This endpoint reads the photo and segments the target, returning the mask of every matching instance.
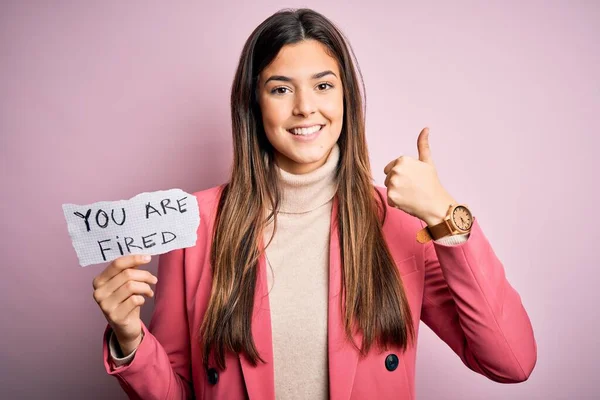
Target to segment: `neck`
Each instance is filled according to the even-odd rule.
[[[288,213],[303,213],[311,211],[327,203],[332,200],[337,190],[336,177],[337,165],[340,157],[338,144],[336,143],[330,152],[324,164],[309,172],[300,174],[288,172],[277,166],[279,174],[279,186],[281,190],[281,199],[279,212]]]

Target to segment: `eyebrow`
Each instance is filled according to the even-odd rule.
[[[270,81],[274,80],[288,82],[292,82],[295,80],[291,78],[286,76],[278,75],[274,75],[270,77],[265,81],[265,85]],[[311,79],[319,79],[323,77],[328,75],[332,75],[336,77],[337,78],[336,74],[330,70],[326,70],[312,75]]]

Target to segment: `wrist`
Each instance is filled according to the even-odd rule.
[[[444,202],[440,202],[435,208],[431,209],[429,213],[422,220],[429,226],[434,226],[439,224],[446,219],[449,209],[451,204],[455,205],[458,204],[453,198],[450,198]]]
[[[124,342],[118,341],[118,343],[122,353],[122,356],[125,357],[129,355],[135,350],[137,349],[140,344],[142,340],[144,335],[142,330],[139,336],[135,340],[127,342]]]

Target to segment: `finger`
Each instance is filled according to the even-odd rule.
[[[138,295],[143,297],[145,295],[152,298],[155,294],[147,283],[136,281],[128,281],[117,290],[104,299],[100,300],[99,304],[104,313],[108,315],[114,313],[116,309],[128,300],[132,296]]]
[[[386,177],[384,184],[385,187],[389,188],[389,185],[391,181],[391,179],[393,175],[394,174],[389,173]]]
[[[387,175],[395,165],[397,163],[398,159],[394,159],[386,165],[384,169],[384,173]]]
[[[96,289],[101,286],[102,286],[116,275],[124,270],[128,268],[134,268],[140,265],[150,262],[151,258],[149,255],[126,255],[118,258],[112,261],[104,271],[94,279],[93,284],[94,289]]]
[[[137,309],[141,307],[146,301],[144,297],[140,295],[132,295],[121,303],[113,310],[109,313],[106,314],[110,322],[121,324],[126,320],[129,315]]]
[[[124,284],[128,281],[135,281],[144,282],[150,284],[157,284],[158,279],[148,271],[130,268],[123,271],[114,277],[105,284],[94,291],[94,299],[99,303],[111,295]]]
[[[398,176],[398,175],[402,174],[403,170],[401,169],[402,167],[402,163],[407,161],[410,158],[403,156],[402,156],[396,160],[396,164],[393,168],[389,170],[389,172],[386,177],[384,184],[385,186],[389,188],[389,185],[394,176]]]
[[[133,295],[123,303],[121,305],[124,314],[123,321],[127,320],[132,314],[137,311],[139,313],[142,305],[145,304],[146,299],[142,296],[137,295]]]
[[[118,304],[124,302],[132,295],[144,295],[149,297],[153,297],[154,293],[149,284],[144,282],[134,281],[128,281],[113,293],[114,301]]]
[[[429,128],[425,127],[420,133],[417,140],[417,145],[419,157],[420,161],[432,164],[431,152],[429,142]]]

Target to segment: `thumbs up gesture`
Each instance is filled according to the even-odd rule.
[[[440,223],[445,217],[450,204],[457,204],[453,197],[444,189],[439,180],[431,155],[429,143],[429,128],[425,127],[420,133],[417,140],[417,145],[419,158],[415,159],[408,156],[401,156],[387,164],[383,171],[386,175],[385,184],[387,188],[387,200],[388,204],[422,220],[430,226]]]

